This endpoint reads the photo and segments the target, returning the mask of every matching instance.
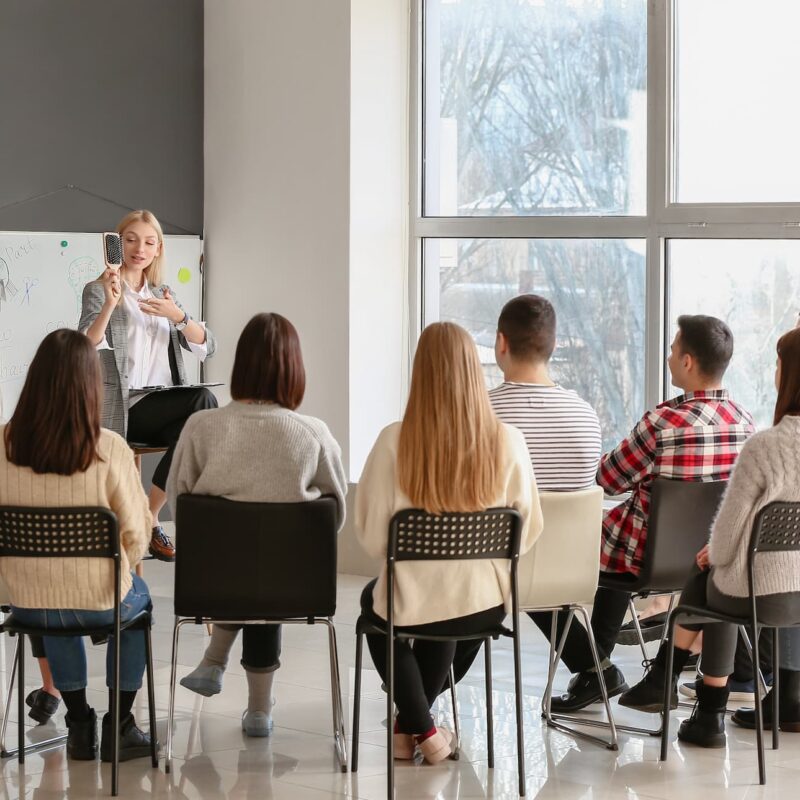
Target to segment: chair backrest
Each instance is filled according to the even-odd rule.
[[[558,492],[544,491],[539,493],[544,523],[543,532],[533,548],[520,558],[518,579],[520,608],[524,610],[562,605],[569,603],[592,604],[597,587],[603,512],[603,490],[598,486],[574,492]]]
[[[794,551],[800,551],[800,502],[787,502],[777,501],[764,506],[758,513],[755,518],[751,535],[749,553],[749,561],[751,566],[758,553]]]
[[[437,515],[418,509],[407,509],[397,512],[390,521],[390,532],[387,556],[391,568],[391,562],[416,560],[423,561],[479,559],[503,559],[516,560],[519,551],[521,522],[520,514],[512,508],[495,508],[477,512],[447,512]]]
[[[297,503],[256,503],[232,501],[219,497],[184,494],[178,498],[176,514],[175,613],[180,616],[228,619],[252,619],[333,616],[336,605],[337,507],[335,499],[327,496],[314,501]]]
[[[665,591],[676,591],[681,589],[695,561],[695,556],[708,541],[713,521],[727,485],[727,481],[686,481],[656,478],[651,486],[651,498],[643,565],[635,588]]]

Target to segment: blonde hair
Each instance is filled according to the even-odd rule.
[[[136,222],[143,222],[153,227],[156,232],[160,248],[158,254],[144,271],[145,278],[152,288],[162,285],[162,276],[164,256],[164,238],[161,226],[154,214],[148,210],[141,209],[132,211],[125,216],[117,225],[116,230],[121,236],[130,225]]]
[[[419,340],[413,366],[410,393],[399,436],[397,466],[399,486],[415,506],[433,513],[449,511],[475,511],[489,507],[497,498],[501,489],[500,461],[502,444],[499,422],[491,408],[475,344],[464,329],[452,323],[433,323],[424,330]]]

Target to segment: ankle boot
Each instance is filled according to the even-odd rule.
[[[95,710],[90,708],[89,718],[82,720],[72,720],[67,713],[65,720],[68,729],[67,748],[68,758],[74,760],[95,760],[97,756],[97,719]]]
[[[800,671],[779,668],[779,718],[780,730],[787,732],[800,732]],[[754,729],[756,725],[755,709],[746,707],[737,709],[731,719],[738,725],[745,728]],[[762,701],[762,709],[764,728],[769,731],[772,727],[772,704],[773,692],[771,688]]]
[[[663,701],[666,678],[666,673],[668,650],[668,642],[663,642],[654,660],[645,663],[647,670],[642,680],[622,695],[619,700],[619,705],[651,713],[657,713],[663,711]],[[679,675],[691,654],[688,650],[674,648],[673,657],[673,668],[671,679],[670,709],[678,708],[677,684]]]
[[[146,757],[150,755],[150,734],[145,733],[139,729],[132,714],[128,714],[120,720],[119,753],[119,761],[122,762],[141,757]],[[113,730],[110,712],[104,715],[102,722],[101,760],[105,762],[111,762]]]
[[[726,706],[729,694],[729,687],[715,687],[700,683],[697,688],[697,702],[690,718],[681,723],[678,733],[678,739],[685,742],[708,748],[721,748],[726,746],[725,719]]]

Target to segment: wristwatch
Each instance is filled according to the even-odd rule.
[[[185,329],[191,319],[188,313],[189,312],[185,312],[185,316],[184,316],[183,320],[175,325],[177,331],[181,331]]]

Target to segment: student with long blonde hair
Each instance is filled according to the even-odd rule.
[[[497,420],[491,408],[476,348],[467,331],[453,323],[435,323],[424,329],[417,347],[408,402],[403,420],[384,428],[372,449],[359,482],[356,500],[356,524],[361,544],[372,557],[386,559],[389,522],[394,513],[405,508],[422,508],[431,513],[476,511],[492,507],[515,507],[523,518],[520,552],[528,551],[542,531],[542,517],[534,475],[524,438],[518,430]],[[398,563],[395,573],[395,624],[399,630],[423,633],[471,633],[502,622],[510,589],[508,563],[482,560],[428,562],[412,561]],[[456,643],[417,640],[412,647],[406,640],[395,644],[395,699],[398,712],[395,728],[395,757],[410,759],[418,745],[427,761],[434,764],[450,755],[451,732],[435,726],[430,710],[445,681],[455,652]],[[382,623],[386,617],[386,568],[364,588],[361,600],[363,614]],[[373,634],[366,639],[379,674],[385,677],[385,637]]]

